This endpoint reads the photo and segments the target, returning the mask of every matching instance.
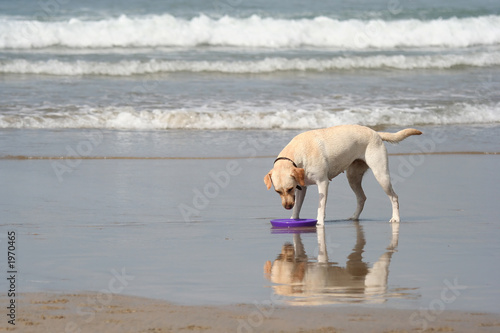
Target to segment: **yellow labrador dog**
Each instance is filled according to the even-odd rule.
[[[371,168],[376,179],[390,199],[392,204],[392,217],[390,222],[400,222],[398,198],[392,187],[389,173],[387,151],[382,141],[397,143],[412,135],[419,135],[423,133],[415,129],[405,129],[395,133],[377,132],[367,127],[356,125],[342,125],[328,128],[308,131],[300,134],[293,138],[287,146],[283,149],[274,163],[274,168],[263,178],[268,190],[273,186],[281,198],[283,207],[288,210],[293,209],[292,219],[299,219],[299,214],[306,192],[307,186],[317,184],[319,193],[319,204],[317,218],[319,226],[324,224],[329,181],[346,170],[349,183],[357,198],[357,208],[350,219],[357,220],[363,209],[366,198],[361,185],[362,178],[367,169]]]

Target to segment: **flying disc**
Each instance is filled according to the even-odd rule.
[[[318,220],[314,219],[275,219],[270,221],[273,227],[285,228],[290,227],[308,227],[315,226]]]

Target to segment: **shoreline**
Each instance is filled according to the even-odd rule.
[[[248,157],[242,156],[211,156],[207,157],[187,156],[110,156],[38,156],[16,155],[7,155],[5,156],[0,156],[0,160],[72,160],[76,159],[89,160],[217,160],[240,159],[248,159]],[[432,152],[426,152],[418,151],[415,152],[388,153],[388,156],[402,156],[425,155],[500,155],[500,152],[492,151],[454,151]],[[252,156],[252,159],[276,158],[276,156],[267,155],[265,156]]]
[[[387,308],[383,309],[359,306],[299,307],[276,305],[271,302],[265,303],[224,305],[220,306],[195,306],[179,305],[165,301],[127,295],[96,293],[24,293],[18,298],[19,308],[17,312],[15,330],[22,332],[41,332],[46,331],[61,332],[190,332],[365,332],[496,332],[500,327],[500,315],[492,313],[455,311],[436,309],[403,310]],[[4,320],[0,325],[0,331],[9,331],[15,328]],[[5,300],[6,295],[0,297]]]

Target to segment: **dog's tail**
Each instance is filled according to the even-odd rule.
[[[409,128],[400,131],[396,133],[381,132],[377,132],[383,141],[386,141],[392,143],[398,143],[408,137],[414,135],[420,135],[423,133],[420,131],[415,129]]]

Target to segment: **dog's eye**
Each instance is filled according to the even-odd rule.
[[[282,195],[282,192],[278,190],[274,190],[279,194]]]
[[[287,188],[287,193],[291,193],[293,191],[293,187],[288,189]]]

